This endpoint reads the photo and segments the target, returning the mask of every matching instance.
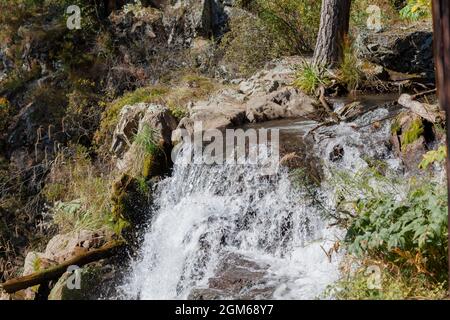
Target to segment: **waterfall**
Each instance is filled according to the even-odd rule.
[[[294,187],[286,169],[281,168],[276,175],[266,176],[260,165],[247,163],[238,165],[225,164],[221,165],[187,164],[182,161],[176,161],[172,175],[159,183],[155,195],[155,203],[152,208],[153,218],[146,233],[139,257],[132,263],[128,277],[120,289],[123,298],[132,299],[187,299],[194,289],[207,288],[210,279],[216,276],[216,271],[231,257],[241,257],[249,269],[261,266],[256,293],[251,297],[259,298],[258,292],[265,292],[265,298],[286,299],[314,299],[331,283],[338,278],[338,257],[332,257],[331,262],[324,252],[325,248],[330,248],[337,239],[337,230],[328,227],[327,221],[302,189]],[[239,298],[233,295],[224,298]],[[236,261],[228,261],[231,265]]]

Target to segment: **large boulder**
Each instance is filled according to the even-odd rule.
[[[203,132],[204,131],[215,129],[223,130],[229,128],[235,127],[245,123],[245,108],[243,104],[243,96],[234,90],[229,90],[225,89],[214,94],[210,99],[196,102],[190,106],[190,116],[181,120],[176,131],[173,132],[172,137],[174,144],[181,142],[182,134],[182,130],[186,130],[191,135],[193,134],[195,123],[201,123]]]
[[[287,87],[267,95],[263,95],[254,97],[247,102],[246,107],[246,117],[251,122],[258,122],[267,121],[285,118],[293,118],[311,115],[314,111],[315,113],[314,100],[297,89]]]
[[[110,291],[109,289],[113,287],[117,277],[118,271],[113,265],[97,263],[82,268],[76,271],[64,273],[52,288],[48,297],[48,300],[97,300],[106,297]],[[75,287],[76,281],[75,276],[79,276],[79,287]]]

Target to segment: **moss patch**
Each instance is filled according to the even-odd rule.
[[[411,123],[408,128],[402,135],[401,139],[402,147],[402,151],[407,146],[411,144],[421,137],[423,135],[424,131],[424,126],[423,121],[419,118],[415,118]]]

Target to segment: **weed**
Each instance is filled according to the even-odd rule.
[[[320,86],[327,86],[330,81],[326,69],[321,67],[305,61],[299,66],[296,74],[296,78],[293,85],[297,87],[301,90],[310,95],[313,95]]]

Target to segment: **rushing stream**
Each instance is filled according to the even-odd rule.
[[[342,231],[330,227],[323,213],[303,189],[294,186],[287,168],[282,168],[276,175],[268,176],[263,174],[260,166],[254,164],[234,165],[190,165],[178,161],[175,165],[171,176],[159,184],[156,191],[153,218],[146,233],[140,256],[132,263],[129,275],[120,289],[122,297],[133,299],[184,299],[196,297],[201,293],[202,297],[244,298],[311,299],[318,297],[329,284],[338,279],[339,254],[328,257],[325,253],[337,240],[342,238]],[[387,109],[378,109],[363,116],[355,123],[363,128],[358,132],[348,124],[341,124],[334,127],[318,130],[315,144],[299,149],[307,154],[314,153],[323,158],[324,166],[336,165],[352,171],[363,164],[363,154],[394,161],[387,146],[381,142],[389,138],[389,121],[385,121],[376,130],[366,125],[389,114]],[[301,139],[317,124],[302,121],[279,122],[289,136]],[[341,158],[336,160],[329,157],[338,144],[344,151]],[[322,186],[317,194],[326,202],[332,198]],[[239,287],[238,283],[244,283],[243,287]]]

